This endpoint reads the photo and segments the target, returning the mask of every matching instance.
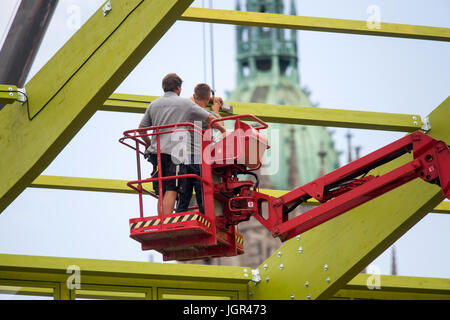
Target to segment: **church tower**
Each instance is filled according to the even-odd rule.
[[[255,103],[297,106],[313,106],[308,97],[309,93],[300,88],[300,79],[297,34],[297,30],[279,29],[260,27],[236,26],[237,52],[237,87],[226,97],[227,101],[251,102]],[[276,158],[279,163],[276,173],[265,175],[259,172],[260,182],[260,188],[284,190],[291,190],[339,167],[338,153],[335,149],[331,134],[326,128],[315,126],[294,125],[269,123],[269,128],[278,132],[276,140],[267,132],[271,149],[267,150],[265,157],[272,160]],[[254,268],[258,266],[279,248],[281,244],[280,240],[272,237],[273,236],[253,218],[249,221],[239,224],[239,230],[244,236],[244,242],[245,254],[235,257],[224,257],[200,262],[210,264],[248,266]],[[295,4],[293,0],[289,1],[288,12],[285,11],[285,0],[237,0],[236,5],[236,10],[241,10],[244,2],[246,11],[286,14],[296,14]],[[300,208],[303,212],[309,208]]]
[[[228,95],[227,100],[234,101],[295,106],[313,106],[309,98],[309,91],[301,89],[300,82],[299,61],[297,37],[297,30],[241,26],[236,26],[237,52],[237,87]],[[261,177],[264,187],[282,190],[290,190],[317,178],[318,176],[331,171],[339,167],[339,154],[335,149],[331,134],[326,128],[320,127],[271,123],[269,128],[278,130],[279,136],[279,147],[268,150],[268,158],[273,159],[276,155],[271,153],[278,153],[279,169],[276,174]],[[288,6],[284,6],[287,1],[279,0],[238,0],[236,4],[236,10],[242,10],[244,2],[246,11],[297,15],[296,9],[294,0],[289,0]]]
[[[288,79],[294,83],[299,83],[297,43],[296,30],[288,30],[268,28],[263,27],[259,28],[243,26],[237,26],[236,34],[237,38],[237,87],[255,84],[257,79],[263,74],[270,75],[271,81],[271,86],[275,88],[280,85],[280,81],[282,77]],[[284,13],[284,6],[282,0],[269,1],[253,0],[248,0],[246,11],[276,13]],[[254,92],[255,95],[249,98],[254,102],[266,102],[269,91],[262,92]],[[296,15],[294,3],[291,1],[291,7],[290,14]],[[237,5],[237,10],[241,10],[239,1]]]

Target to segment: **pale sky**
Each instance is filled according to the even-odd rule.
[[[302,31],[298,33],[299,45],[301,86],[307,86],[312,92],[311,99],[322,107],[329,108],[427,115],[450,94],[450,44],[445,42],[350,35],[307,31]],[[141,251],[138,243],[129,238],[128,219],[139,216],[137,195],[74,191],[28,189],[22,193],[0,216],[0,253],[141,261],[149,261],[150,252]],[[135,158],[133,152],[117,142],[123,131],[137,127],[142,115],[107,112],[98,112],[42,174],[54,175],[132,180],[136,178]],[[209,50],[207,54],[207,79],[204,79],[202,35],[202,24],[191,22],[177,22],[158,43],[115,92],[132,94],[161,95],[160,82],[163,76],[170,72],[177,72],[184,80],[182,95],[188,97],[197,82],[211,82]],[[368,18],[367,8],[372,5],[379,6],[382,22],[435,26],[450,28],[450,2],[446,0],[417,1],[401,0],[368,1],[352,0],[297,0],[298,15],[364,20]],[[399,275],[450,278],[450,234],[450,216],[442,214],[429,214],[395,243],[397,254],[397,271]],[[60,0],[54,16],[30,74],[29,80],[104,1],[100,0]],[[226,92],[235,89],[235,26],[214,25],[215,83],[218,94],[226,97]],[[404,133],[398,133],[364,130],[351,130],[354,136],[353,145],[362,145],[362,156],[401,137]],[[16,2],[3,0],[0,15],[0,36],[4,33]],[[346,129],[331,128],[337,149],[346,153]],[[390,249],[373,261],[383,274],[390,274]],[[214,8],[234,9],[235,1],[214,0]],[[149,199],[145,204],[148,211],[155,211],[155,202]],[[160,254],[154,254],[153,261],[161,261]],[[195,1],[193,6],[201,6],[203,1]],[[346,164],[346,158],[342,155],[340,164]],[[150,164],[146,165],[145,170],[150,170]]]

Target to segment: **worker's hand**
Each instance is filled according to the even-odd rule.
[[[227,136],[231,134],[231,132],[227,130],[226,131],[222,133],[222,137],[223,139],[227,137]]]
[[[221,97],[215,97],[213,103],[211,107],[212,111],[213,111],[218,114],[219,114],[220,109],[223,104],[223,101]]]

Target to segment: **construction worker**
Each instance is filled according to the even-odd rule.
[[[151,103],[147,109],[138,127],[143,128],[154,126],[158,126],[188,122],[203,121],[210,123],[215,117],[207,111],[188,99],[180,97],[182,84],[182,80],[176,73],[170,73],[165,76],[162,81],[162,87],[165,94]],[[180,144],[186,143],[186,139],[179,140],[176,136],[175,133],[163,134],[159,135],[160,142],[161,164],[161,168],[157,168],[161,172],[163,177],[174,176],[179,175],[179,168],[184,159],[179,155],[179,150],[184,148]],[[163,196],[159,195],[158,204],[158,213],[160,213],[160,202],[162,197],[163,211],[164,215],[173,213],[174,208],[179,188],[177,179],[170,179],[162,182],[162,188]],[[147,145],[144,155],[147,160],[153,164],[155,175],[157,165],[157,142],[156,137],[154,134],[150,140],[149,137],[142,137]],[[223,133],[227,132],[225,128],[222,124],[215,122],[213,127]],[[153,183],[155,191],[159,189],[158,184]],[[160,131],[169,131],[175,129],[171,127]]]
[[[185,178],[180,181],[179,197],[176,212],[184,212],[188,211],[189,206],[194,189],[195,189],[197,203],[200,212],[204,214],[202,184],[200,180],[193,178]],[[210,102],[213,102],[211,107],[212,111],[207,111],[216,118],[220,118],[219,111],[223,103],[222,98],[216,97],[211,101],[211,96],[212,91],[209,85],[200,82],[194,89],[194,94],[190,99],[202,108],[206,108]],[[201,141],[192,138],[191,143],[191,147],[193,150],[190,163],[185,163],[181,165],[181,174],[195,174],[201,176],[201,162],[200,164],[201,156],[200,154],[201,150]],[[203,130],[207,130],[209,125],[207,121],[202,121],[201,126]],[[220,122],[221,126],[224,122]]]

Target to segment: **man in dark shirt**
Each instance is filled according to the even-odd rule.
[[[192,198],[193,190],[195,190],[197,203],[200,212],[204,214],[202,184],[199,180],[192,178],[189,178],[180,180],[179,199],[177,206],[176,212],[184,212],[188,211],[189,205]],[[219,112],[220,108],[223,103],[222,99],[219,97],[215,97],[211,107],[212,111],[204,109],[210,103],[212,89],[207,84],[201,83],[196,86],[194,90],[194,95],[190,99],[206,111],[216,118],[220,118]],[[200,154],[201,150],[201,141],[194,139],[192,139],[191,147],[193,151],[191,155],[191,161],[188,163],[182,164],[180,169],[182,174],[195,174],[201,176],[201,162],[200,164],[201,156]],[[201,121],[201,126],[203,130],[208,129],[209,122],[205,121]],[[222,126],[222,122],[215,122],[218,123]]]

